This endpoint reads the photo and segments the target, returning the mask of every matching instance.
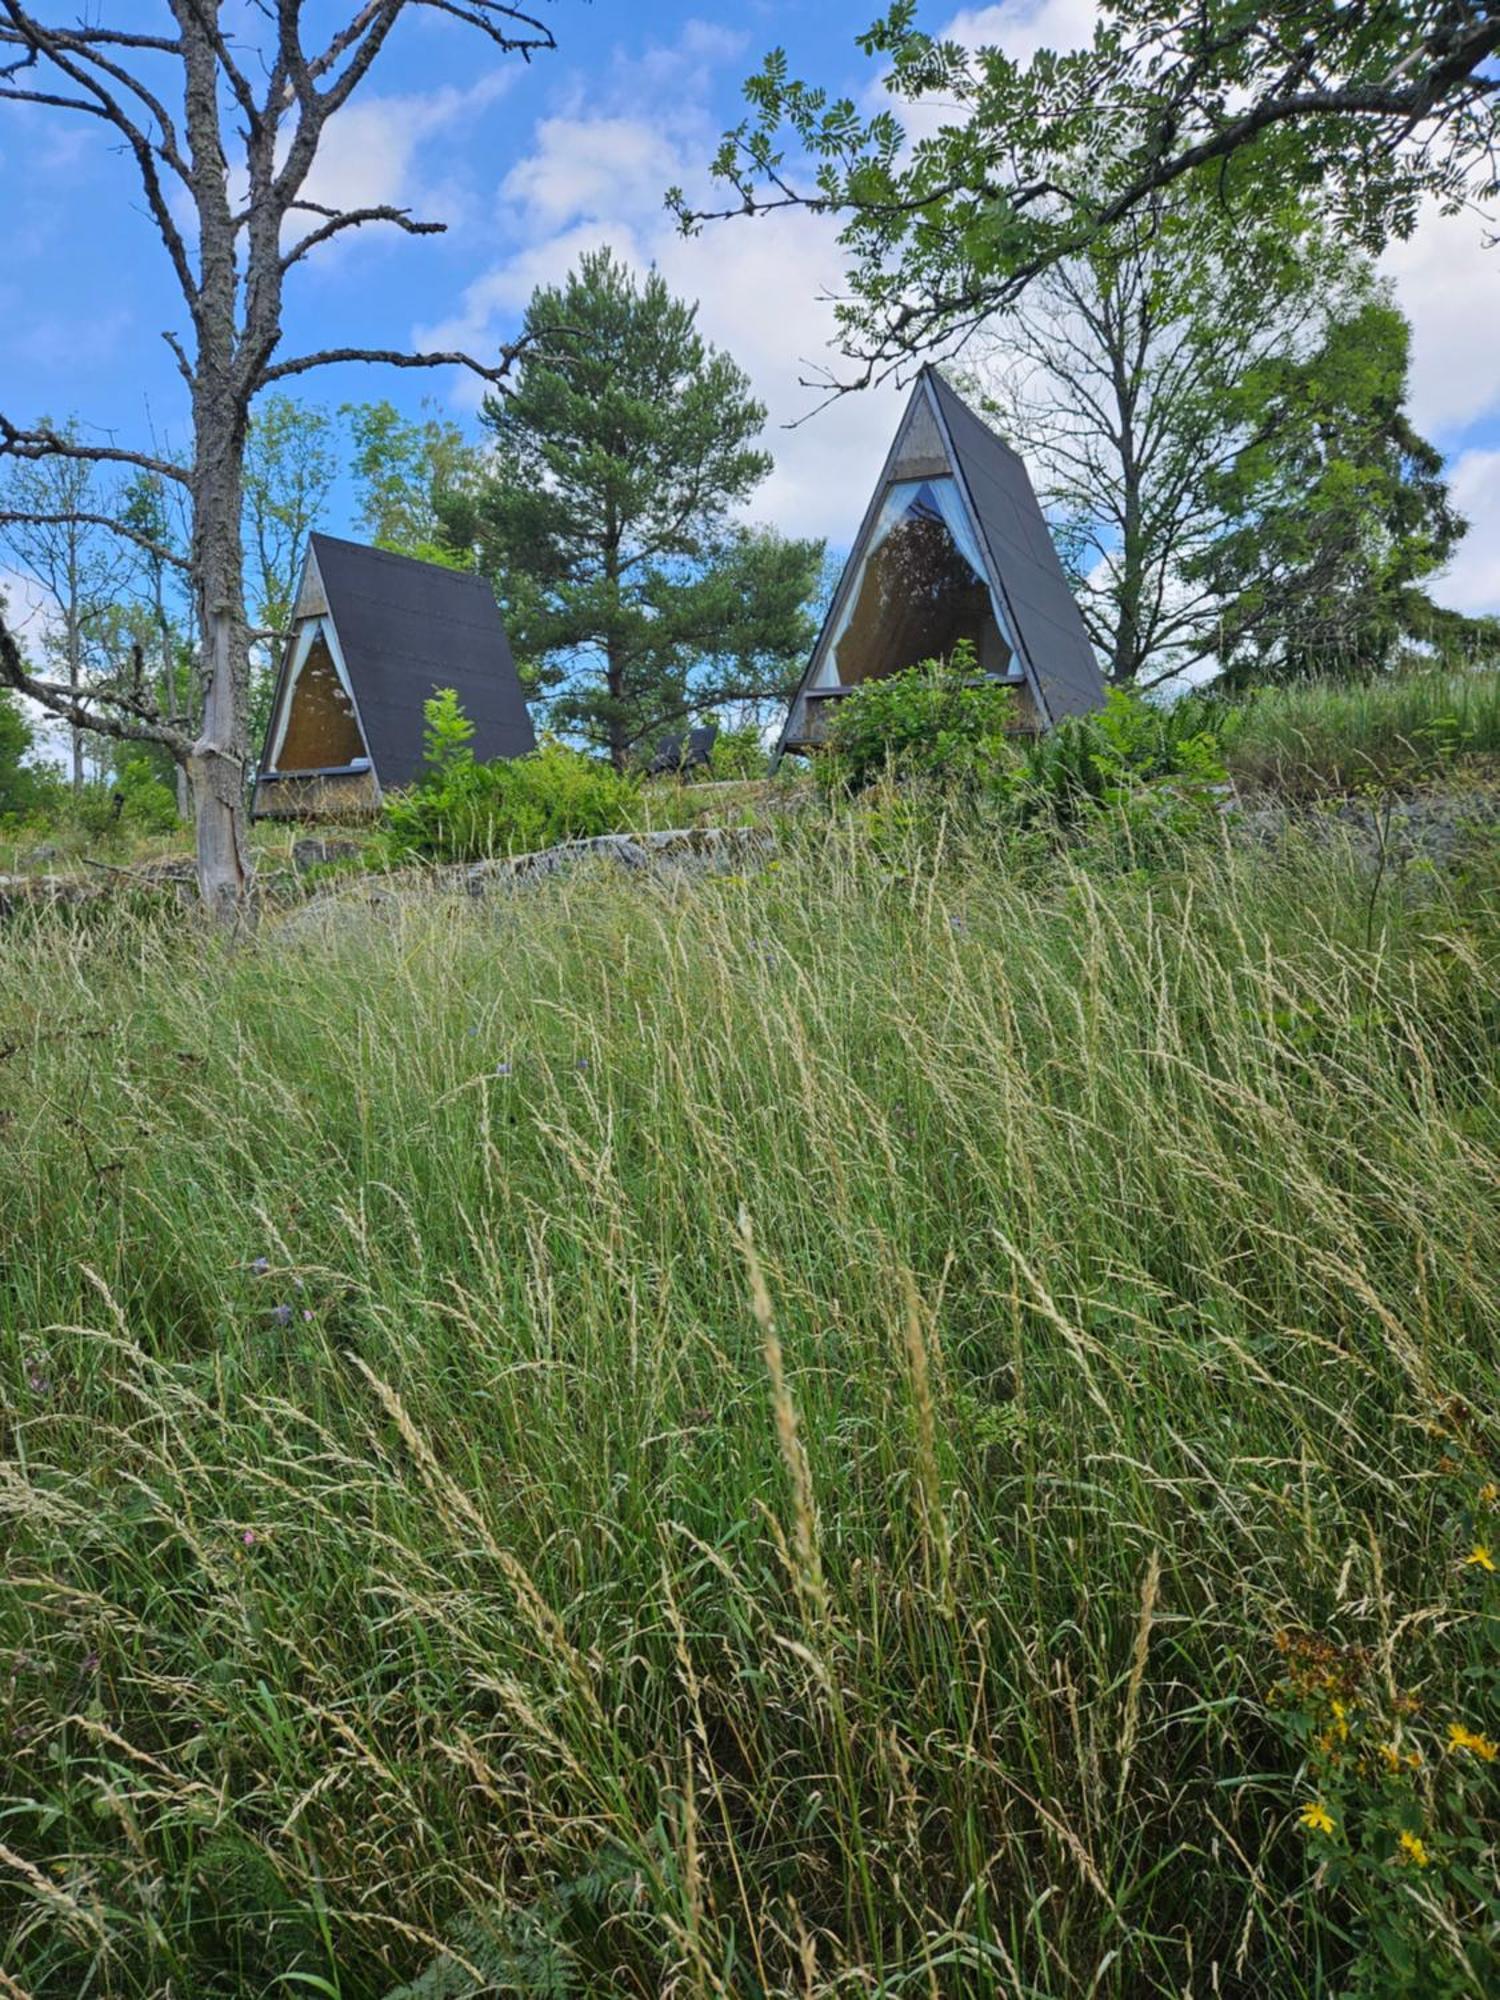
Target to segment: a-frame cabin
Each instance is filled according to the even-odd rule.
[[[493,592],[482,578],[320,534],[311,535],[265,738],[251,811],[256,818],[347,820],[377,812],[384,793],[411,783],[421,774],[425,701],[440,689],[452,688],[474,729],[472,752],[480,762],[523,755],[535,748],[534,732]]]
[[[971,410],[930,365],[920,374],[785,725],[777,753],[814,748],[823,738],[831,705],[853,688],[931,658],[949,658],[959,640],[972,644],[981,674],[1016,688],[1017,727],[1035,732],[1103,704],[1105,685],[1027,472],[1021,458]]]

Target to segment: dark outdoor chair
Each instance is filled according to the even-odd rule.
[[[686,738],[676,736],[663,739],[647,765],[647,776],[683,775],[693,770],[709,768],[713,749],[718,733],[717,725],[706,725],[691,730]]]

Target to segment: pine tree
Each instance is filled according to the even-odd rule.
[[[550,702],[552,721],[608,752],[617,767],[673,723],[722,705],[767,702],[787,693],[813,636],[809,605],[821,579],[822,545],[747,527],[735,513],[769,472],[772,459],[757,443],[766,415],[740,368],[698,333],[695,305],[675,298],[654,270],[641,283],[606,249],[586,256],[562,286],[538,289],[525,316],[526,355],[513,393],[487,401],[483,418],[494,439],[493,458],[477,492],[449,503],[444,526],[454,546],[477,546],[481,566],[494,581],[523,674]]]

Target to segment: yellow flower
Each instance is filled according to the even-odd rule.
[[[1405,1855],[1413,1864],[1420,1868],[1424,1868],[1429,1865],[1430,1855],[1421,1839],[1410,1831],[1404,1830],[1399,1834],[1399,1844]]]
[[[1459,1722],[1453,1722],[1448,1725],[1448,1748],[1452,1751],[1467,1751],[1488,1762],[1494,1762],[1500,1754],[1500,1747],[1482,1734],[1471,1731]]]
[[[1321,1801],[1313,1801],[1302,1808],[1299,1817],[1301,1825],[1307,1830],[1330,1835],[1335,1832],[1335,1823]]]
[[[1497,1567],[1488,1547],[1483,1544],[1476,1543],[1472,1550],[1463,1560],[1463,1566],[1478,1566],[1491,1573],[1495,1572]]]
[[[1490,1505],[1500,1498],[1500,1485],[1495,1482],[1488,1482],[1479,1490],[1478,1499],[1481,1505]]]
[[[1336,1698],[1331,1701],[1332,1712],[1335,1719],[1335,1732],[1339,1740],[1347,1740],[1349,1733],[1349,1727],[1347,1717],[1348,1712],[1344,1703]]]

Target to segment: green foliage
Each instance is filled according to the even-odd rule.
[[[745,84],[751,115],[725,137],[713,165],[734,216],[808,202],[840,218],[847,273],[838,318],[856,382],[911,355],[937,350],[1013,304],[1039,270],[1139,225],[1162,190],[1198,177],[1237,225],[1306,198],[1370,252],[1415,226],[1423,196],[1481,201],[1495,189],[1496,96],[1490,67],[1500,46],[1500,27],[1489,7],[1436,7],[1410,0],[1377,9],[1304,0],[1249,7],[1241,0],[1212,0],[1186,11],[1171,0],[1110,0],[1084,48],[1011,55],[1002,34],[976,46],[941,40],[917,26],[917,0],[896,0],[858,41],[894,106],[876,111],[793,77],[781,49]],[[689,229],[701,221],[675,189],[670,198]]]
[[[1393,787],[1400,789],[1443,778],[1463,762],[1500,762],[1500,672],[1401,671],[1369,682],[1304,682],[1260,690],[1211,712],[1232,773],[1238,780],[1293,796]]]
[[[1002,685],[974,680],[973,663],[960,651],[952,664],[930,662],[858,688],[838,700],[816,768],[825,789],[860,789],[883,777],[933,790],[944,801],[980,797],[992,819],[1020,827],[1043,821],[1065,827],[1099,808],[1123,808],[1146,830],[1184,831],[1216,808],[1226,775],[1217,735],[1221,709],[1200,700],[1156,705],[1128,688],[1112,688],[1101,711],[1068,719],[1042,735],[1021,737],[1014,733],[1014,694]],[[897,814],[898,827],[913,823],[910,814]]]
[[[749,780],[765,777],[769,768],[769,756],[763,730],[752,721],[732,727],[720,726],[711,754],[709,776],[716,781]]]
[[[929,661],[857,687],[834,703],[825,748],[814,766],[821,781],[830,788],[860,789],[885,774],[900,779],[920,779],[943,785],[969,785],[1016,766],[1017,759],[1006,734],[1016,723],[1014,692],[995,682],[979,679],[972,647],[965,642],[956,649],[951,662]]]
[[[730,703],[766,701],[786,693],[811,640],[810,601],[820,582],[822,547],[743,527],[733,513],[770,472],[771,460],[757,442],[766,417],[742,370],[696,331],[696,307],[673,297],[655,270],[639,283],[607,249],[586,255],[562,286],[538,289],[525,314],[526,348],[513,389],[484,408],[495,451],[478,493],[447,513],[448,533],[457,546],[478,545],[482,569],[494,579],[522,670],[534,687],[551,694],[554,723],[582,735],[623,769],[633,750],[696,711]]]
[[[473,762],[472,741],[476,728],[464,712],[454,689],[440,690],[424,702],[424,762],[430,772],[440,778],[458,766]]]
[[[115,789],[123,796],[122,819],[136,831],[166,834],[175,831],[180,823],[175,788],[162,777],[155,761],[148,756],[137,755],[127,759],[121,767],[115,781]]]
[[[337,420],[327,407],[304,403],[281,392],[271,392],[256,401],[246,442],[244,470],[244,523],[250,606],[256,624],[281,633],[287,629],[309,535],[318,524],[341,470]]]
[[[450,537],[446,524],[450,514],[467,506],[479,475],[481,454],[454,422],[431,411],[416,421],[402,417],[390,401],[345,405],[341,413],[349,426],[354,446],[352,464],[359,497],[357,531],[377,546],[463,570],[472,568],[472,550]]]
[[[20,819],[31,811],[36,803],[39,789],[36,769],[26,761],[34,746],[34,729],[16,697],[6,688],[0,686],[0,819]]]
[[[1363,1648],[1335,1643],[1322,1632],[1284,1631],[1276,1636],[1284,1671],[1272,1690],[1271,1713],[1300,1767],[1307,1796],[1299,1820],[1310,1858],[1357,1915],[1359,1946],[1344,1992],[1368,2000],[1407,1993],[1453,2000],[1493,1989],[1500,1980],[1500,1881],[1495,1869],[1494,1806],[1500,1755],[1493,1722],[1500,1701],[1500,1488],[1492,1477],[1486,1438],[1463,1406],[1448,1405],[1431,1424],[1446,1446],[1434,1470],[1449,1528],[1458,1583],[1452,1593],[1478,1637],[1436,1711],[1413,1687],[1401,1685]],[[1447,1579],[1434,1577],[1411,1611],[1445,1589]],[[1452,1938],[1465,1938],[1465,1950],[1452,1951]]]
[[[1224,528],[1186,568],[1190,580],[1207,583],[1222,606],[1220,654],[1229,679],[1252,682],[1320,673],[1368,674],[1390,667],[1403,640],[1432,632],[1435,612],[1421,585],[1443,567],[1466,527],[1449,503],[1441,453],[1414,431],[1406,415],[1411,329],[1398,308],[1378,295],[1330,323],[1316,349],[1305,356],[1270,356],[1251,368],[1233,391],[1234,416],[1245,441],[1226,469],[1210,477],[1207,495],[1223,516]]]
[[[1148,877],[1087,867],[1090,828],[1035,867],[954,809],[948,842],[872,857],[851,814],[789,816],[778,869],[656,886],[584,871],[515,900],[391,896],[324,929],[217,940],[180,921],[0,928],[0,1394],[9,1427],[0,1631],[5,1870],[0,1963],[30,1995],[474,1994],[924,1995],[924,2000],[1327,2000],[1493,1991],[1498,1769],[1448,1728],[1496,1739],[1494,1576],[1471,1561],[1500,1444],[1500,857],[1380,885],[1367,948],[1371,870],[1357,845],[1186,840]],[[1329,1717],[1291,1722],[1287,1633],[1363,1662],[1356,1765],[1330,1814],[1359,1874],[1301,1827]],[[1423,1769],[1389,1790],[1370,1762],[1395,1694]],[[1410,1824],[1433,1857],[1426,1870],[1384,1845]],[[1417,1972],[1375,1971],[1393,1935]]]
[[[1102,710],[1069,718],[1028,743],[1025,753],[1025,777],[1017,796],[1031,811],[1040,805],[1064,821],[1093,806],[1123,804],[1142,786],[1169,784],[1171,798],[1180,805],[1197,808],[1215,797],[1226,776],[1218,735],[1222,711],[1213,703],[1186,698],[1170,704],[1152,703],[1130,689],[1110,689]]]
[[[627,826],[639,791],[637,781],[599,760],[549,740],[528,757],[477,764],[464,744],[424,783],[386,800],[384,819],[391,858],[418,857],[454,863],[532,851],[568,840],[593,837]]]

